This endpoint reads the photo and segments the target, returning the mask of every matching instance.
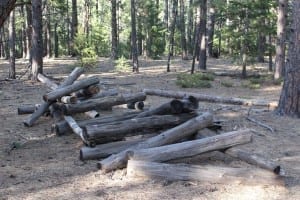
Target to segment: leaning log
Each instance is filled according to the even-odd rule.
[[[240,159],[241,160],[250,164],[256,165],[262,168],[266,169],[275,173],[275,174],[284,175],[284,172],[281,166],[277,163],[267,159],[263,156],[255,153],[250,153],[244,150],[238,146],[236,146],[220,151],[234,158]],[[202,132],[198,132],[198,133],[195,137],[196,139],[200,139],[208,137],[212,137],[218,135],[214,132],[209,130]]]
[[[27,119],[23,122],[25,126],[31,127],[35,121],[47,111],[49,107],[52,103],[53,102],[43,102],[40,107]],[[71,85],[84,71],[84,69],[79,67],[76,67],[64,81],[58,88],[64,87],[68,85]]]
[[[156,147],[173,143],[192,135],[196,131],[203,128],[207,127],[213,123],[213,118],[212,114],[206,112],[180,125],[168,130],[163,132],[156,136],[151,138],[117,154],[111,156],[105,159],[98,162],[97,167],[104,172],[108,172],[113,170],[119,168],[126,166],[128,158],[128,152],[132,150],[149,148]]]
[[[75,105],[70,104],[68,105],[64,105],[64,107],[62,108],[65,112],[65,114],[69,115],[77,113],[80,113],[92,110],[98,110],[110,108],[113,106],[118,105],[124,104],[135,101],[143,101],[146,99],[146,95],[143,93],[137,93],[135,94],[118,96],[116,97],[107,97],[100,99],[92,99],[84,101],[81,102]]]
[[[109,116],[100,117],[86,120],[79,121],[77,122],[80,127],[82,128],[87,125],[98,124],[102,124],[115,122],[125,120],[130,119],[136,116],[139,113],[126,113],[122,114]],[[52,132],[55,132],[58,136],[63,135],[71,131],[66,121],[62,121],[52,125]]]
[[[199,181],[205,183],[221,183],[223,184],[238,183],[254,185],[260,184],[267,185],[278,185],[283,186],[284,182],[283,178],[265,170],[259,169],[240,168],[224,167],[211,166],[211,165],[204,166],[185,164],[169,164],[153,162],[141,161],[129,160],[127,167],[127,176],[131,177],[152,178],[161,178],[173,181],[177,180],[190,181]]]
[[[84,88],[85,88],[91,85],[98,84],[100,80],[99,79],[99,78],[95,76],[80,80],[75,83],[74,84],[63,87],[61,87],[51,92],[44,95],[43,96],[44,101],[49,102],[55,101],[55,100],[67,95],[71,94],[71,93],[81,89]]]
[[[215,103],[233,104],[236,105],[255,106],[266,106],[270,108],[273,108],[277,106],[277,102],[269,102],[261,100],[255,101],[237,98],[229,98],[216,96],[212,96],[203,94],[186,92],[174,91],[167,90],[151,89],[144,89],[143,92],[144,92],[148,95],[155,95],[165,97],[174,98],[178,98],[178,99],[182,98],[186,96],[193,96],[199,101],[205,101]]]
[[[160,162],[176,159],[187,157],[191,157],[197,155],[207,152],[217,150],[228,148],[234,146],[251,142],[252,135],[250,129],[242,130],[224,133],[219,135],[201,139],[189,141],[173,144],[157,147],[144,149],[134,150],[129,153],[129,158],[135,160],[155,161]]]
[[[73,131],[73,132],[79,136],[80,136],[80,137],[85,144],[89,144],[89,142],[87,142],[83,136],[83,131],[78,125],[76,121],[70,116],[64,116],[64,119],[68,124]]]
[[[182,114],[180,115],[155,115],[147,117],[130,119],[122,121],[117,122],[112,124],[104,125],[100,124],[88,125],[83,128],[84,132],[84,138],[94,144],[98,144],[105,143],[113,141],[122,140],[124,137],[139,134],[142,132],[145,133],[152,133],[146,130],[156,130],[160,129],[173,127],[177,125],[181,124],[193,118],[197,114]]]
[[[59,86],[47,77],[42,74],[38,73],[37,79],[41,82],[43,83],[52,90],[58,89],[56,88]]]

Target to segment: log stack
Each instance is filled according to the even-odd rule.
[[[282,168],[277,164],[257,154],[253,154],[240,148],[244,144],[252,142],[252,130],[246,129],[222,133],[215,131],[223,127],[215,121],[212,113],[199,110],[199,101],[213,99],[210,97],[193,93],[171,92],[163,92],[159,90],[152,90],[146,89],[142,92],[120,94],[115,89],[108,91],[100,91],[99,78],[95,76],[76,80],[84,71],[77,67],[66,79],[62,84],[58,85],[48,78],[41,74],[37,76],[39,80],[48,86],[51,91],[43,95],[43,102],[33,105],[19,107],[18,114],[32,114],[24,122],[25,126],[29,127],[34,125],[38,118],[44,115],[53,117],[52,131],[59,136],[72,132],[78,135],[84,144],[80,151],[80,160],[97,160],[97,167],[105,173],[114,170],[127,167],[127,175],[133,177],[158,177],[173,180],[194,180],[223,183],[230,181],[243,181],[249,183],[276,184],[281,182],[280,175],[284,174]],[[182,164],[170,164],[169,161],[204,154],[212,151],[216,151],[257,166],[262,169],[233,168],[227,167],[190,165],[186,163]],[[175,98],[168,101],[144,110],[146,94]],[[229,103],[243,105],[248,103],[238,99],[225,99],[216,98],[213,102]],[[116,114],[112,108],[122,104],[126,105],[125,112]],[[77,115],[83,113],[91,118],[78,120]],[[213,133],[209,135],[201,134],[203,129],[210,129]],[[110,110],[111,114],[102,115],[101,110]]]

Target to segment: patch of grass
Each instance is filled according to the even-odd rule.
[[[214,80],[214,76],[212,74],[206,73],[200,73],[190,74],[180,73],[182,74],[178,74],[177,77],[176,84],[184,88],[208,88],[212,87],[211,83],[209,82]]]
[[[274,80],[271,82],[275,85],[282,85],[283,81],[283,80],[281,77],[280,79]]]
[[[115,61],[115,71],[120,72],[129,72],[131,71],[131,67],[128,61],[125,57],[122,56],[122,57]]]
[[[221,85],[225,87],[233,87],[234,83],[233,85],[233,82],[227,81],[221,81]]]
[[[243,85],[241,86],[247,88],[252,89],[257,89],[261,88],[261,84],[259,83],[251,83],[250,81],[246,83],[241,84]]]

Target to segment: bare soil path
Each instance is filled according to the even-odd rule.
[[[245,119],[250,108],[239,106],[214,104],[200,101],[200,110],[211,110],[217,117],[226,121],[223,131],[235,130],[241,128],[251,128],[257,130],[253,142],[244,146],[247,151],[263,154],[268,158],[278,162],[286,171],[285,186],[246,185],[234,183],[225,185],[208,183],[185,181],[176,181],[129,179],[125,174],[125,170],[119,170],[106,174],[102,174],[96,168],[96,161],[83,162],[79,160],[79,150],[83,142],[75,135],[70,135],[58,137],[51,132],[51,119],[43,117],[31,128],[24,127],[22,122],[27,116],[17,115],[17,107],[26,104],[33,104],[41,102],[41,95],[48,91],[46,86],[26,80],[25,76],[20,80],[5,81],[8,71],[8,65],[6,61],[0,60],[0,199],[120,199],[240,199],[300,199],[300,124],[298,119],[276,116],[274,112],[253,108],[250,115],[254,118],[276,129],[274,133]],[[134,92],[146,88],[166,89],[187,91],[220,96],[277,101],[279,97],[281,87],[265,82],[260,89],[251,89],[244,87],[248,81],[229,77],[215,77],[212,88],[204,89],[185,89],[178,87],[175,83],[177,73],[189,71],[190,67],[190,61],[181,61],[180,59],[172,61],[171,72],[166,74],[166,60],[142,60],[139,74],[113,72],[111,60],[101,58],[97,67],[86,72],[98,75],[103,81],[116,84],[115,87],[124,92]],[[186,162],[203,165],[208,164],[236,167],[242,166],[251,168],[256,167],[228,157],[220,157],[217,152],[182,160]],[[58,78],[66,77],[75,65],[75,61],[70,59],[45,60],[45,74]],[[240,70],[237,66],[231,64],[227,60],[217,59],[219,60],[208,60],[208,67],[209,71]],[[160,97],[148,96],[145,106],[154,106],[168,100]],[[25,70],[26,61],[18,60],[17,70],[19,74]],[[268,69],[263,64],[248,68],[253,71]],[[225,87],[222,82],[231,82],[233,87]],[[122,83],[137,83],[134,85],[122,85]]]

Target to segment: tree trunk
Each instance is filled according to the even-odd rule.
[[[205,101],[219,103],[231,104],[238,105],[255,106],[259,106],[276,107],[278,103],[274,102],[267,102],[262,100],[258,100],[254,101],[244,99],[236,98],[229,98],[216,96],[212,96],[198,93],[194,93],[177,91],[166,90],[152,89],[145,89],[142,91],[148,95],[155,95],[164,97],[175,98],[180,99],[178,98],[183,98],[186,96],[191,96],[195,97],[198,101]]]
[[[75,105],[63,105],[62,109],[64,110],[65,114],[70,115],[76,113],[80,113],[92,110],[100,110],[110,108],[113,106],[117,105],[126,104],[130,102],[143,101],[146,99],[146,95],[143,93],[136,93],[136,94],[125,96],[110,97],[106,97],[102,99],[92,99],[84,101],[81,102]]]
[[[300,32],[300,1],[294,0],[292,7],[293,8],[292,21],[290,37],[288,52],[288,57],[285,71],[284,82],[279,102],[278,113],[282,115],[287,115],[291,116],[300,117],[300,97],[299,93],[300,77],[300,38],[299,40]]]
[[[15,7],[16,0],[2,0],[0,10],[0,28],[2,27],[6,19],[9,17],[10,13]]]
[[[173,56],[174,52],[173,53],[174,40],[174,36],[176,24],[177,13],[178,1],[179,0],[173,0],[172,15],[172,21],[170,29],[169,41],[168,54],[167,68],[167,72],[170,72],[170,64],[171,56]]]
[[[207,32],[208,39],[207,43],[208,51],[208,56],[211,57],[217,57],[214,54],[213,42],[214,38],[215,22],[215,5],[213,5],[213,2],[209,2],[209,16]]]
[[[26,30],[26,22],[25,9],[24,9],[26,5],[22,5],[20,9],[20,16],[24,21],[22,23],[21,37],[22,43],[22,58],[27,58],[28,49],[27,48]],[[24,1],[21,2],[24,3]]]
[[[286,20],[288,5],[288,0],[278,0],[277,17],[277,34],[276,49],[275,68],[274,79],[276,80],[280,78],[284,75],[285,61],[285,52],[286,32]]]
[[[173,181],[175,180],[192,181],[197,181],[205,183],[209,182],[214,184],[216,183],[227,184],[238,183],[254,185],[260,184],[273,185],[284,185],[284,180],[270,172],[263,170],[259,169],[239,168],[221,167],[211,166],[205,166],[182,164],[170,164],[151,162],[129,160],[127,167],[127,174],[129,177],[158,178],[162,178]]]
[[[38,73],[43,73],[43,49],[42,28],[42,1],[40,0],[32,0],[32,23],[33,21],[32,28],[32,66],[31,70],[32,78],[31,76],[32,81],[37,81],[37,77]]]
[[[128,159],[128,153],[130,150],[143,149],[147,148],[156,147],[169,144],[176,142],[191,135],[196,131],[200,129],[204,128],[212,124],[213,120],[213,116],[209,113],[206,112],[180,125],[168,130],[163,132],[157,136],[147,139],[147,140],[117,154],[111,156],[99,162],[98,163],[98,167],[104,172],[108,172],[118,168],[121,168],[127,165],[126,164]]]
[[[169,2],[170,1],[166,0],[164,2],[164,24],[167,31],[168,31],[169,27]],[[167,41],[167,38],[166,39]]]
[[[54,56],[56,59],[59,55],[59,43],[57,29],[58,24],[56,23],[55,22],[54,29]]]
[[[95,76],[80,80],[75,83],[71,85],[68,85],[64,87],[61,87],[51,92],[44,95],[43,96],[44,101],[49,102],[51,102],[61,98],[62,97],[72,93],[83,88],[87,87],[91,85],[98,84],[99,82],[99,78]]]
[[[194,8],[193,4],[193,0],[189,0],[188,15],[188,19],[187,36],[187,42],[188,50],[189,54],[193,55],[193,41],[192,43],[193,36],[192,38],[193,34],[193,18],[194,14],[193,9]]]
[[[192,114],[183,114],[181,115],[155,115],[147,117],[137,118],[121,121],[117,123],[105,125],[99,124],[100,125],[93,124],[95,125],[89,125],[85,126],[84,131],[84,138],[88,141],[94,144],[100,144],[120,140],[127,136],[139,135],[140,134],[148,134],[152,132],[149,130],[159,130],[176,126],[187,121],[196,116]]]
[[[193,74],[195,69],[195,65],[196,57],[198,57],[199,49],[199,41],[200,25],[200,10],[201,9],[197,8],[197,13],[195,17],[196,18],[195,22],[194,35],[194,41],[193,54],[191,70],[191,74]]]
[[[180,23],[181,39],[182,56],[182,60],[187,60],[188,58],[188,54],[186,38],[185,23],[185,7],[184,0],[180,0]]]
[[[199,55],[199,63],[198,68],[202,70],[206,70],[206,59],[207,61],[206,50],[207,42],[206,38],[206,34],[207,16],[207,0],[201,0],[200,11],[200,26],[199,35],[199,39],[200,45],[199,43],[200,48]]]
[[[27,27],[26,31],[27,43],[27,57],[25,58],[29,59],[30,63],[32,63],[32,58],[31,60],[32,56],[32,9],[31,5],[26,5],[26,17]]]
[[[15,65],[16,54],[15,47],[15,40],[16,36],[15,27],[15,12],[13,9],[10,14],[9,21],[9,55],[10,59],[9,60],[10,64],[9,71],[9,78],[14,79],[16,78]]]
[[[237,145],[243,144],[251,142],[252,135],[250,129],[241,130],[237,131],[229,132],[214,136],[195,140],[178,143],[157,147],[144,149],[134,150],[128,154],[131,160],[138,160],[153,161],[162,162],[170,160],[182,158],[195,156],[206,152],[223,149]]]
[[[266,44],[266,37],[262,31],[259,31],[257,41],[257,46],[258,50],[256,51],[258,52],[257,55],[257,61],[263,63],[264,63],[265,59],[264,61],[264,57]],[[265,27],[265,23],[263,18],[261,25],[264,27]]]
[[[136,33],[136,15],[135,0],[131,0],[131,33],[131,41],[132,55],[133,69],[132,67],[133,72],[139,72],[138,52],[137,52]]]
[[[111,57],[113,60],[117,59],[118,56],[117,55],[118,50],[117,43],[117,24],[116,9],[117,5],[116,0],[111,0]]]
[[[72,56],[75,56],[76,52],[75,54],[74,45],[74,40],[76,35],[78,31],[78,20],[77,15],[78,17],[77,12],[77,0],[72,0],[72,12],[71,29],[71,38],[70,45],[71,51],[70,49]]]

